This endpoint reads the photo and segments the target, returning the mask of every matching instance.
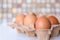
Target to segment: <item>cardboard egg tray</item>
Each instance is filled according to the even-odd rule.
[[[34,37],[36,35],[34,26],[27,26],[29,27],[22,25],[18,25],[20,26],[15,26],[15,28],[16,28],[18,33],[22,33],[30,37]]]
[[[52,29],[45,29],[35,30],[34,26],[30,26],[30,28],[23,25],[21,25],[15,26],[17,25],[14,26],[16,29],[18,33],[20,33],[24,34],[29,37],[37,37],[37,40],[50,40],[50,38],[55,37],[57,37],[60,33],[60,24],[56,25],[52,25],[51,28]],[[33,28],[32,29],[32,27],[33,27]]]
[[[50,40],[50,38],[55,37],[57,37],[60,33],[60,24],[56,25],[52,25],[51,28],[52,29],[45,29],[35,30],[34,28],[30,28],[29,30],[29,27],[21,26],[22,25],[18,26],[15,26],[16,29],[18,33],[22,33],[29,37],[37,37],[37,40]],[[32,25],[31,27],[33,27]],[[31,29],[32,29],[32,30],[31,31]]]

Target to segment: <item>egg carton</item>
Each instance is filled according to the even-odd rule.
[[[52,25],[51,31],[52,29],[51,37],[57,37],[60,33],[60,24],[56,25]]]
[[[52,25],[51,28],[52,29],[44,29],[36,30],[37,39],[40,40],[50,40],[50,38],[55,37],[57,37],[60,33],[59,34],[60,30],[60,24],[56,25]]]
[[[26,35],[27,36],[31,37],[35,37],[36,34],[35,31],[34,25],[29,26],[19,25],[12,23],[14,24],[10,24],[10,27],[14,29],[15,27],[17,31],[17,33],[21,33]]]
[[[26,34],[24,35],[27,35],[29,37],[36,37],[36,35],[35,31],[29,31],[24,33]]]
[[[50,40],[51,30],[49,29],[39,29],[41,30],[36,30],[37,38],[37,40]]]
[[[60,24],[56,25],[52,25],[51,28],[52,29],[44,29],[36,30],[34,27],[34,25],[31,25],[27,27],[28,26],[20,25],[16,25],[15,23],[14,27],[12,23],[12,28],[16,28],[17,32],[20,33],[24,34],[29,37],[37,37],[38,40],[50,40],[50,38],[55,37],[57,37],[60,33],[59,34],[60,30]]]
[[[55,37],[59,35],[60,27],[60,23],[59,25],[58,23],[57,25],[52,25],[51,30],[52,30],[51,37]],[[60,22],[60,18],[59,20],[60,16],[59,15],[55,15],[54,13],[52,14],[48,14],[48,16],[47,17],[52,15],[56,17],[59,21],[59,24]]]
[[[35,35],[35,30],[34,26],[30,25],[32,26],[21,26],[24,32],[23,33],[28,36],[30,37],[34,37]],[[19,28],[20,28],[20,27],[19,26]],[[21,29],[21,31],[22,31],[22,30]]]

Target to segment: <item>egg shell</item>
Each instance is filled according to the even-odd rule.
[[[30,14],[26,15],[26,17],[24,19],[24,24],[25,26],[29,26],[33,24],[34,25],[35,24],[36,18],[35,14]]]
[[[50,29],[51,28],[51,24],[47,17],[43,15],[41,16],[39,16],[36,22],[36,26],[34,27],[38,30],[43,29]]]
[[[59,23],[58,19],[54,16],[49,16],[48,18],[53,26],[54,25],[60,24]]]
[[[18,24],[23,24],[24,22],[23,23],[25,16],[24,14],[18,14],[20,15],[16,16],[16,20],[15,23]]]

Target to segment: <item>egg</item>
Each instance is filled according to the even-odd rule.
[[[54,25],[59,24],[59,23],[58,19],[54,16],[49,16],[48,18],[50,21],[52,25]]]
[[[18,24],[23,24],[24,22],[23,23],[25,16],[24,14],[20,14],[17,16],[16,17],[15,23]]]
[[[47,17],[43,15],[44,16],[39,16],[36,22],[35,26],[36,30],[45,29],[50,29],[51,28],[51,24]]]
[[[35,24],[36,18],[35,14],[31,13],[33,14],[27,14],[25,18],[24,19],[24,24],[25,26],[29,26],[33,24]]]

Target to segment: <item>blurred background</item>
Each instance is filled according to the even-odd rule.
[[[13,21],[11,20],[19,14],[22,13],[27,14],[29,12],[33,12],[37,14],[43,13],[44,14],[53,14],[60,15],[60,0],[0,0],[0,23],[2,23],[2,20],[5,19],[6,19],[7,23]]]

